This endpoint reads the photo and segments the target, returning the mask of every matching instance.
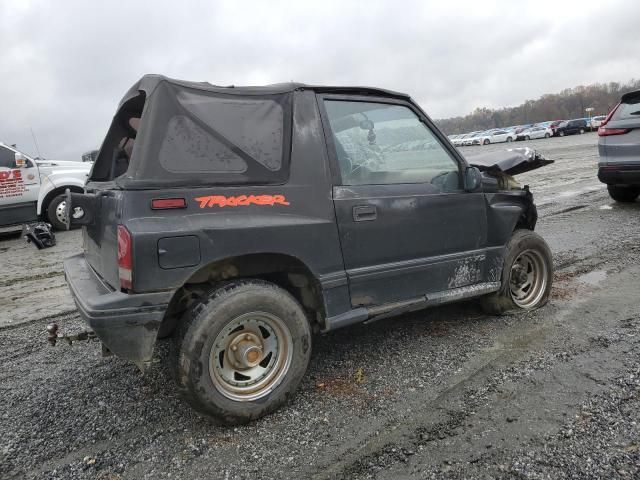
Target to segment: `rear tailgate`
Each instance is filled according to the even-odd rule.
[[[122,191],[88,186],[84,197],[95,197],[91,203],[94,211],[90,212],[92,219],[90,223],[83,226],[83,245],[86,258],[93,270],[111,287],[115,290],[120,290],[117,253],[118,249],[117,240],[117,228],[121,214],[121,205]],[[77,202],[71,204],[75,207]]]

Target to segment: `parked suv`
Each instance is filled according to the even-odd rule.
[[[472,167],[409,96],[380,89],[283,84],[261,87],[222,87],[146,75],[127,92],[119,107],[96,160],[84,194],[70,193],[67,205],[82,212],[68,221],[83,225],[84,252],[64,261],[65,274],[80,313],[109,351],[145,369],[150,363],[157,338],[174,336],[178,389],[200,413],[227,424],[249,421],[274,410],[293,395],[308,365],[314,331],[324,332],[434,305],[477,297],[488,312],[536,308],[547,302],[552,280],[552,257],[544,240],[533,231],[537,217],[530,190],[515,185],[511,175],[550,163],[531,151],[511,151],[477,157]]]
[[[615,200],[621,202],[634,202],[640,194],[640,89],[623,95],[620,102],[604,120],[598,130],[599,140],[598,144],[600,160],[599,159],[598,177],[600,181],[606,184],[610,195]]]
[[[560,123],[554,130],[556,136],[561,136],[576,134],[584,134],[588,128],[587,121],[583,119],[574,119],[576,120],[571,120]]]

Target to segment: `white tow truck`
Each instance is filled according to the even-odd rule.
[[[34,159],[11,146],[0,143],[0,233],[20,229],[23,224],[43,220],[51,224],[55,230],[65,229],[64,217],[65,195],[66,189],[78,193],[83,193],[85,183],[93,163]]]

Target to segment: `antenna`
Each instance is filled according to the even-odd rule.
[[[39,159],[43,159],[42,155],[41,155],[37,141],[34,132],[30,125],[30,129],[33,140],[37,150]]]

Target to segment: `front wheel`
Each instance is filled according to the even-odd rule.
[[[608,185],[607,187],[610,197],[614,200],[618,202],[627,203],[634,202],[640,194],[640,188],[628,187],[622,186]]]
[[[485,139],[483,142],[483,145],[487,145],[490,144],[490,140],[489,139]]]
[[[512,140],[512,137],[507,137],[507,140],[506,138],[507,143],[512,142],[513,138]]]
[[[520,309],[529,310],[541,307],[547,303],[552,285],[553,271],[552,254],[545,240],[533,231],[521,229],[515,231],[507,244],[501,279],[502,284],[500,290],[481,299],[483,310],[491,314],[501,314],[508,311]]]
[[[47,214],[47,218],[54,230],[66,230],[65,216],[66,196],[64,193],[55,197],[49,204],[46,210]],[[75,207],[72,215],[76,215],[80,214],[81,210],[79,207]],[[72,229],[79,228],[79,225],[75,225],[70,227]]]
[[[549,138],[550,136],[550,134],[549,133],[545,133],[544,139],[545,138]]]
[[[566,132],[563,131],[559,132],[559,136],[562,137],[566,136],[565,135],[565,133]]]
[[[293,396],[306,370],[311,355],[311,329],[303,308],[288,292],[271,283],[258,280],[235,281],[213,290],[187,312],[185,320],[179,329],[175,344],[176,380],[181,394],[197,411],[219,423],[230,425],[246,423],[274,411]]]
[[[581,135],[585,133],[585,130],[581,128],[579,131],[579,135],[580,133]]]
[[[528,141],[530,140],[530,136],[528,134],[526,137],[525,135],[525,140]]]

